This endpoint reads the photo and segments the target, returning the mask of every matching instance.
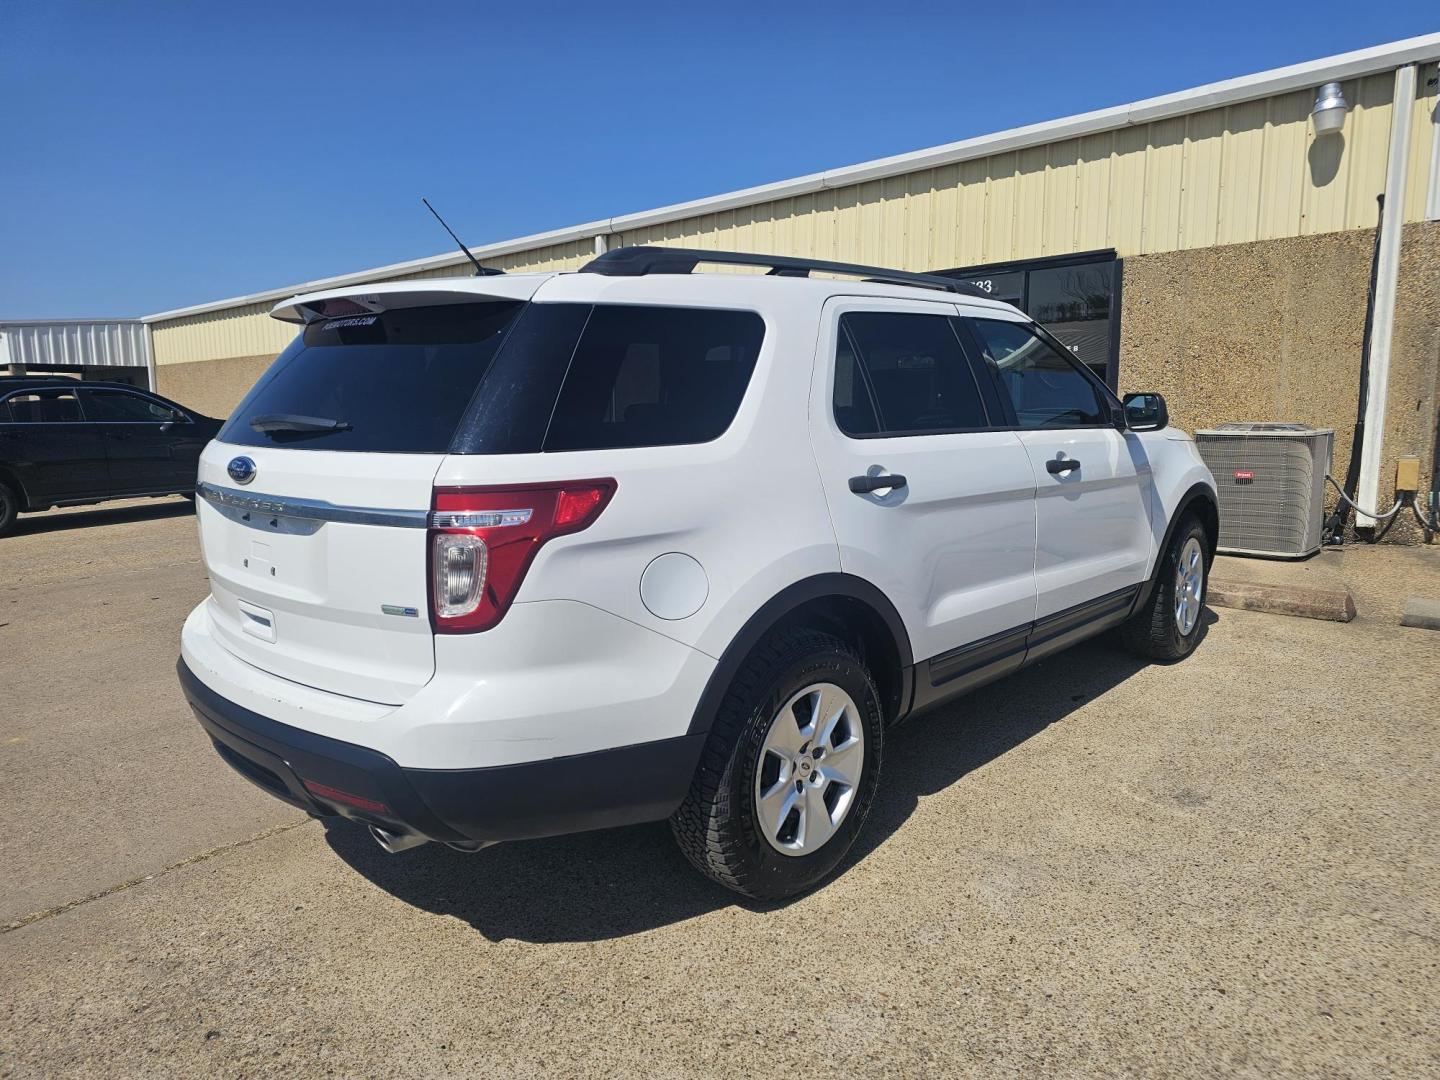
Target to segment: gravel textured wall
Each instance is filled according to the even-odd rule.
[[[157,389],[159,393],[204,414],[222,418],[227,416],[274,359],[270,354],[157,366]]]
[[[1335,428],[1337,437],[1333,474],[1342,478],[1348,463],[1356,407],[1365,300],[1374,235],[1369,229],[1127,258],[1124,264],[1120,385],[1123,390],[1157,390],[1165,395],[1175,422],[1187,431],[1235,420],[1285,420]],[[1440,379],[1440,221],[1405,226],[1380,489],[1385,507],[1393,500],[1394,463],[1399,456],[1420,456],[1424,478],[1430,474]],[[1394,539],[1414,539],[1420,534],[1412,519],[1392,531]]]

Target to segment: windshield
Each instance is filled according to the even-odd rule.
[[[221,441],[232,444],[365,452],[445,453],[457,427],[508,328],[524,304],[517,301],[494,301],[413,308],[319,321],[311,325],[281,354],[234,412],[219,435]]]

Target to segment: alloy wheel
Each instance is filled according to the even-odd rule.
[[[763,742],[756,771],[754,797],[757,825],[771,848],[791,857],[813,854],[836,834],[850,810],[861,779],[865,754],[864,731],[858,707],[849,693],[833,683],[816,683],[794,694],[773,718]]]
[[[1192,536],[1186,542],[1182,548],[1177,562],[1174,615],[1177,628],[1182,636],[1188,636],[1195,626],[1200,614],[1205,572],[1203,553],[1198,539]]]

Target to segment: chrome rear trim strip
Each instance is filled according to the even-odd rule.
[[[385,509],[337,505],[326,501],[248,493],[200,481],[196,488],[196,494],[217,505],[273,516],[332,522],[422,529],[428,526],[429,510]]]

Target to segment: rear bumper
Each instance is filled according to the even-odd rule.
[[[689,787],[706,735],[687,735],[549,760],[458,770],[405,768],[378,751],[283,724],[230,701],[199,680],[182,657],[177,666],[180,683],[194,713],[225,761],[248,779],[279,799],[315,814],[342,816],[447,843],[486,842],[542,837],[663,819],[679,805]],[[351,805],[315,795],[303,785],[305,780],[355,797],[362,805]]]

